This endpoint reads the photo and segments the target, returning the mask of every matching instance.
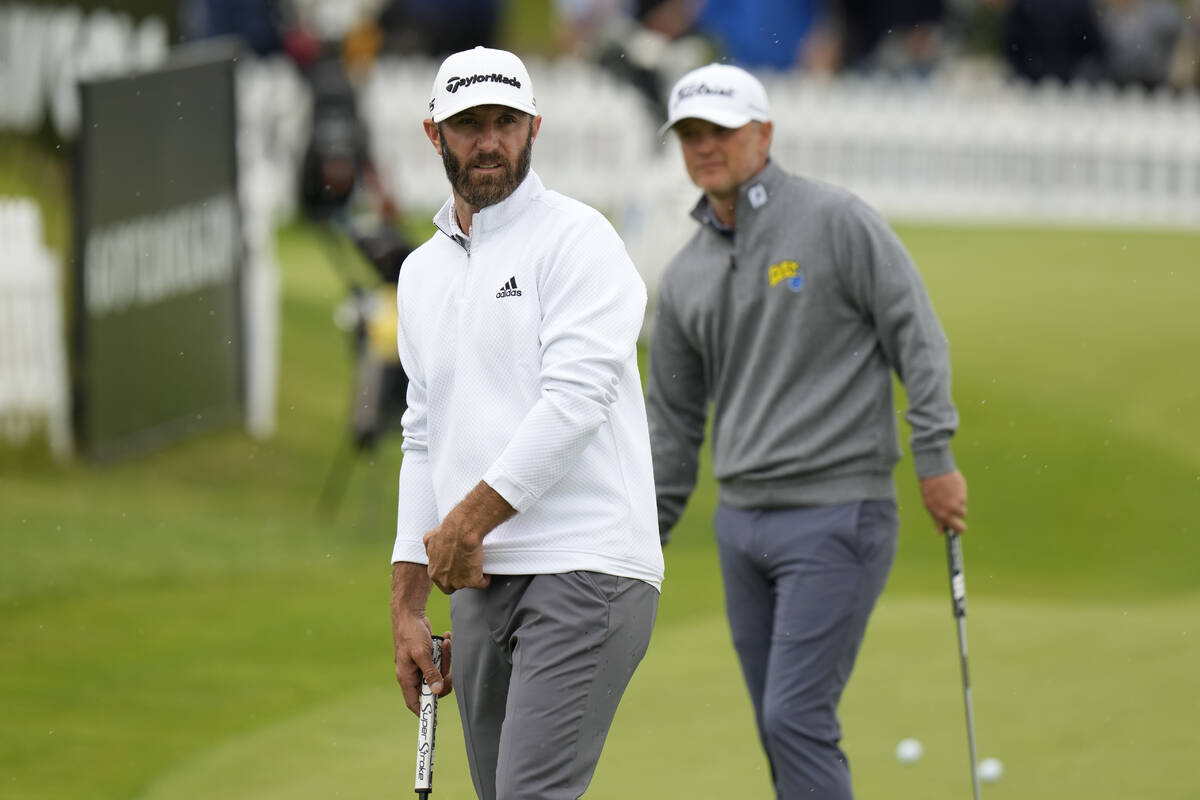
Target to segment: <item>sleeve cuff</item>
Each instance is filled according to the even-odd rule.
[[[519,513],[523,513],[535,502],[536,498],[531,492],[512,479],[499,473],[496,468],[492,468],[483,476],[483,481],[495,491],[514,509]]]
[[[405,562],[424,564],[428,564],[428,557],[422,542],[414,542],[407,539],[403,540],[397,539],[392,554],[392,563]]]
[[[914,461],[917,477],[922,480],[952,472],[956,469],[955,461],[949,447],[914,452]]]

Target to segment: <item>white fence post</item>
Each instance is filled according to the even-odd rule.
[[[279,376],[282,282],[274,246],[276,224],[294,214],[297,207],[298,175],[303,156],[311,110],[311,98],[301,76],[291,62],[282,58],[257,59],[248,57],[240,61],[236,74],[237,85],[239,198],[246,251],[243,267],[242,293],[245,334],[246,428],[256,438],[267,438],[276,431]]]
[[[68,375],[65,349],[58,264],[43,243],[40,210],[31,200],[20,198],[0,199],[0,304],[0,433],[12,444],[24,444],[39,426],[44,427],[51,452],[60,459],[68,457],[72,447]]]

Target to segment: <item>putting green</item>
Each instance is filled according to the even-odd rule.
[[[1200,598],[1149,605],[1024,604],[989,600],[972,604],[968,630],[980,757],[997,756],[1006,766],[1001,781],[984,787],[985,796],[1035,799],[1153,797],[1157,800],[1196,798],[1191,762],[1192,720],[1184,707],[1200,695],[1200,629]],[[660,630],[625,699],[588,798],[769,797],[771,790],[722,618],[711,616]],[[886,597],[875,617],[842,710],[846,741],[859,797],[933,800],[969,797],[970,779],[954,625],[946,600]],[[407,796],[412,782],[414,723],[393,686],[380,684],[222,743],[159,778],[138,800],[186,800],[219,797],[259,800]],[[457,798],[472,797],[454,702],[441,704],[434,796]],[[925,756],[915,764],[901,764],[892,756],[896,742],[911,735],[924,743]]]

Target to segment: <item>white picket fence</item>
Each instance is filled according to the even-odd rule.
[[[44,244],[40,210],[32,201],[20,198],[0,198],[0,292],[0,436],[12,444],[24,444],[37,432],[44,431],[50,450],[60,459],[71,453],[70,397],[62,315],[59,265]]]
[[[1177,96],[1135,89],[1010,85],[995,77],[973,76],[969,80],[914,83],[862,80],[831,83],[775,79],[768,86],[776,119],[775,155],[786,167],[850,187],[893,217],[943,220],[1181,226],[1200,226],[1200,95]]]

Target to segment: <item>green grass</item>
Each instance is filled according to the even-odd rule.
[[[386,599],[399,451],[394,440],[354,464],[339,513],[324,519],[315,510],[329,469],[344,442],[350,375],[349,344],[330,316],[344,291],[309,229],[284,229],[278,242],[285,287],[278,435],[264,442],[230,430],[103,469],[8,451],[0,464],[0,800],[372,797],[407,794],[414,727],[393,685]],[[966,541],[972,665],[981,754],[1000,757],[1008,772],[988,797],[1106,800],[1126,797],[1195,798],[1190,703],[1200,695],[1196,512],[1200,501],[1200,378],[1193,365],[1200,340],[1192,306],[1200,293],[1199,236],[1159,232],[905,226],[900,231],[920,264],[951,341],[962,428],[954,449],[970,484],[971,531]],[[652,648],[619,714],[589,797],[768,797],[767,779],[721,612],[721,593],[708,524],[715,496],[707,479],[667,551],[668,575]],[[846,740],[860,797],[947,799],[969,792],[961,698],[942,547],[922,512],[907,459],[898,472],[904,523],[898,560],[843,705]],[[57,247],[65,242],[63,173],[33,164],[0,171],[0,191],[23,190],[49,199]],[[469,797],[454,703],[446,702],[439,738],[438,797]],[[924,741],[925,759],[905,768],[890,753],[904,735]],[[435,626],[448,624],[444,597],[432,603]]]
[[[1200,499],[1200,376],[1193,366],[1200,339],[1192,308],[1200,290],[1200,265],[1194,257],[1200,238],[1193,234],[1120,231],[903,228],[902,233],[920,263],[951,342],[956,397],[963,423],[954,448],[969,482],[973,552],[989,569],[977,588],[1043,597],[1171,595],[1200,588],[1188,561],[1197,554],[1200,530],[1194,512]],[[908,537],[902,557],[912,559],[915,537]]]
[[[1194,673],[1197,602],[1136,607],[1066,607],[1056,612],[1054,626],[1046,626],[1041,605],[998,602],[978,604],[973,618],[975,698],[981,756],[1000,756],[1008,773],[986,796],[1020,798],[1195,798],[1194,785],[1187,777],[1192,740],[1180,730],[1164,727],[1161,710],[1200,689]],[[600,798],[645,797],[770,797],[771,793],[723,623],[713,615],[685,622],[668,616],[657,630],[652,649],[628,690],[588,797]],[[877,613],[843,710],[848,754],[854,766],[859,797],[950,799],[969,796],[968,759],[953,628],[945,602],[915,598],[888,601]],[[262,800],[303,797],[358,798],[403,794],[410,777],[407,747],[412,737],[396,692],[387,686],[339,694],[327,703],[225,741],[162,777],[138,800],[196,800],[217,795]],[[472,797],[455,705],[441,705],[435,792],[451,798]],[[1148,640],[1162,643],[1161,657],[1140,667],[1135,678],[1123,683],[1113,677]],[[916,765],[901,765],[891,755],[897,741],[911,735],[923,741],[926,753]],[[1067,654],[1057,640],[1065,635],[1077,642]]]

